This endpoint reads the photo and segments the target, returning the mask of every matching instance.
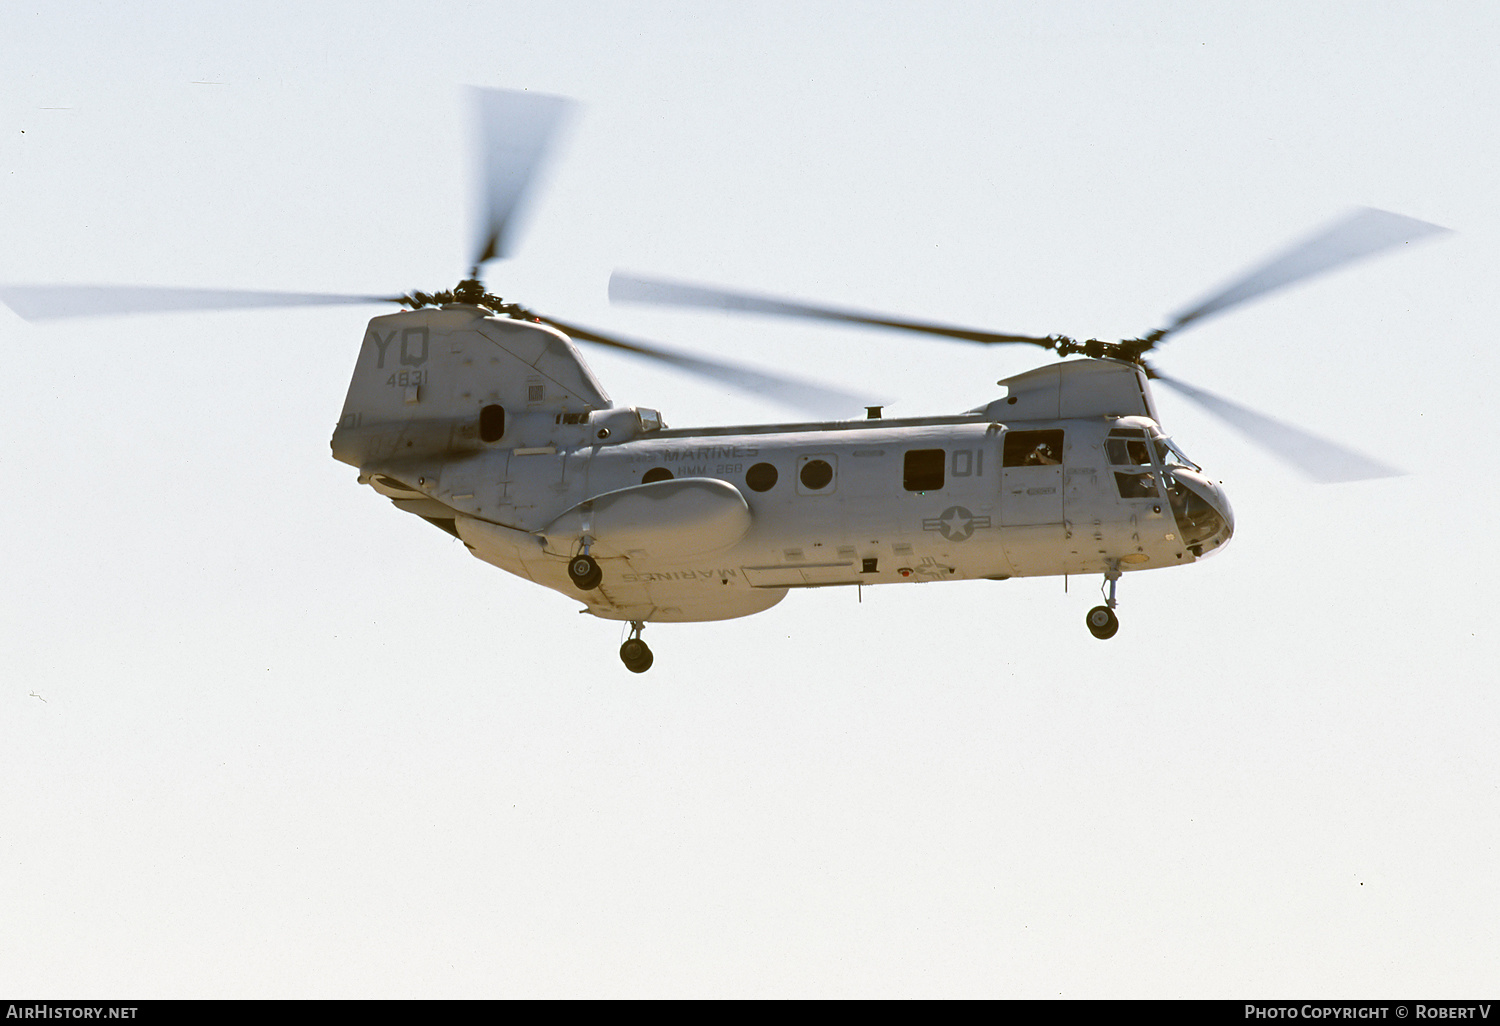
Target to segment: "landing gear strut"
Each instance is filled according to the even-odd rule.
[[[1086,624],[1094,637],[1103,640],[1113,637],[1119,629],[1119,622],[1114,610],[1116,603],[1116,584],[1122,574],[1116,563],[1110,563],[1105,575],[1105,582],[1108,590],[1105,605],[1097,606],[1090,610],[1086,617]]]
[[[620,647],[620,657],[627,669],[634,673],[642,673],[651,667],[654,661],[653,653],[640,636],[644,626],[641,621],[631,621],[632,630],[630,636]]]
[[[592,535],[592,507],[586,502],[583,509],[583,528],[581,534],[579,552],[570,559],[567,572],[573,584],[582,591],[590,591],[598,588],[602,581],[602,570],[590,554],[591,546],[594,539]]]

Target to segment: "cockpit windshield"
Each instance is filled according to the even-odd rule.
[[[1172,440],[1164,436],[1154,436],[1153,439],[1160,462],[1166,466],[1182,466],[1197,471],[1202,470],[1199,466],[1186,457]]]
[[[1179,466],[1175,473],[1170,469],[1164,473],[1173,514],[1181,532],[1183,545],[1200,558],[1228,541],[1233,531],[1233,525],[1225,498],[1199,474]],[[1217,497],[1219,504],[1209,500],[1209,496]]]

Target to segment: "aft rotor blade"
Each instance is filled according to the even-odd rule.
[[[609,295],[612,301],[691,307],[819,320],[917,332],[984,344],[1026,343],[1053,349],[1055,342],[1053,338],[995,333],[935,323],[904,320],[884,315],[778,299],[766,296],[664,280],[644,278],[616,271],[610,278]]]
[[[855,414],[871,401],[869,397],[857,395],[806,380],[775,374],[733,363],[714,360],[680,351],[604,334],[542,315],[539,320],[561,330],[572,338],[606,346],[657,361],[678,369],[746,391],[765,396],[790,407],[820,416],[843,417]]]
[[[24,319],[34,321],[76,317],[199,310],[223,310],[268,307],[308,306],[402,302],[402,297],[290,292],[197,289],[145,286],[93,285],[0,285],[0,300]]]
[[[575,104],[563,98],[527,92],[473,89],[481,172],[481,203],[473,267],[478,268],[489,260],[510,256],[522,202],[546,154],[547,148]]]
[[[1196,402],[1276,457],[1298,469],[1312,480],[1322,483],[1333,483],[1401,476],[1404,472],[1350,449],[1279,421],[1186,383],[1152,371],[1152,376]]]
[[[1263,264],[1176,314],[1171,324],[1157,336],[1156,340],[1221,311],[1278,289],[1372,255],[1386,249],[1450,230],[1427,222],[1372,208],[1363,208],[1273,257]]]

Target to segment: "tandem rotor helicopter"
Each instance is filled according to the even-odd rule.
[[[1117,633],[1116,586],[1124,572],[1193,564],[1226,544],[1235,523],[1226,495],[1161,430],[1150,382],[1168,384],[1319,481],[1354,480],[1396,474],[1396,470],[1162,374],[1145,360],[1165,339],[1203,319],[1298,280],[1446,229],[1391,213],[1361,210],[1239,278],[1140,338],[1112,342],[993,333],[615,273],[609,285],[611,299],[805,318],[915,332],[982,344],[1029,344],[1068,358],[1000,381],[1006,393],[988,404],[946,417],[883,418],[874,406],[860,419],[671,430],[656,410],[614,405],[573,343],[605,345],[807,407],[860,410],[861,397],[786,377],[608,335],[536,313],[488,293],[479,276],[487,262],[511,255],[516,215],[570,102],[538,94],[474,90],[483,155],[483,204],[470,274],[449,291],[388,296],[199,290],[122,286],[0,286],[0,299],[25,318],[322,304],[398,303],[406,309],[369,320],[331,445],[334,458],[358,469],[358,480],[399,508],[458,538],[480,560],[581,601],[593,616],[631,624],[619,655],[629,671],[644,672],[655,658],[640,635],[647,623],[721,620],[763,612],[796,588],[1079,574],[1102,574],[1108,594],[1085,618],[1095,638]]]

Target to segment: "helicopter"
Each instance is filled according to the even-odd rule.
[[[1220,550],[1234,535],[1234,515],[1224,491],[1161,428],[1151,382],[1177,389],[1318,481],[1392,476],[1400,471],[1163,374],[1146,357],[1171,336],[1212,315],[1302,279],[1447,229],[1384,211],[1363,209],[1242,275],[1139,338],[1111,342],[991,332],[616,272],[608,283],[611,300],[800,318],[918,333],[986,345],[1031,344],[1064,359],[999,381],[1005,394],[971,410],[943,416],[889,418],[859,395],[804,380],[629,339],[560,320],[490,294],[480,276],[487,263],[513,254],[519,211],[573,103],[527,91],[473,90],[483,163],[481,208],[468,275],[450,290],[389,296],[77,285],[4,285],[0,298],[24,319],[297,305],[396,303],[403,308],[368,321],[331,444],[332,455],[393,506],[457,538],[479,560],[583,602],[583,613],[630,624],[619,658],[630,672],[645,673],[655,659],[642,637],[646,624],[730,619],[765,611],[794,589],[1060,575],[1103,575],[1103,601],[1084,617],[1090,633],[1103,641],[1118,633],[1116,586],[1126,572],[1192,564]],[[582,356],[578,342],[609,347],[812,409],[865,410],[863,418],[671,429],[656,410],[614,404]]]

